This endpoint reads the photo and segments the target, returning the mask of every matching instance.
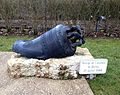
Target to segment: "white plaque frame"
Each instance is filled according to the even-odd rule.
[[[107,69],[108,61],[108,59],[83,59],[80,61],[79,74],[105,74]]]

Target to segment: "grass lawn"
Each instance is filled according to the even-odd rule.
[[[0,51],[11,51],[12,46],[15,41],[17,40],[30,39],[30,37],[26,36],[21,37],[23,36],[16,36],[18,37],[14,36],[0,36]]]
[[[107,73],[103,75],[99,75],[93,80],[88,81],[92,89],[95,94],[96,95],[120,95],[120,39],[91,39],[87,38],[86,40],[86,44],[81,47],[85,47],[89,49],[92,55],[96,58],[107,58],[109,60]],[[0,51],[11,51],[12,44],[16,41],[14,40],[23,39],[29,39],[29,37],[13,37],[15,36],[9,37],[11,36],[6,37],[0,36]]]
[[[109,62],[108,65],[108,69],[106,74],[102,75],[98,75],[95,79],[96,80],[93,80],[89,81],[89,83],[92,89],[95,94],[96,95],[120,95],[120,39],[87,39],[86,42],[85,46],[82,47],[87,47],[90,51],[92,55],[96,58],[107,58]]]

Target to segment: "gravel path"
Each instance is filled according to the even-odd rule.
[[[50,79],[36,78],[32,77],[26,78],[22,78],[16,79],[10,78],[7,72],[7,61],[10,57],[12,53],[13,52],[0,52],[0,95],[94,95],[89,86],[87,82],[84,78],[80,79],[72,80],[54,80]]]

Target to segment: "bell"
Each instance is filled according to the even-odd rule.
[[[58,25],[52,29],[48,31],[40,36],[32,40],[19,40],[14,43],[12,49],[12,51],[20,54],[25,57],[31,58],[35,58],[45,60],[51,58],[61,58],[74,55],[77,46],[80,46],[85,43],[84,39],[83,32],[80,27],[79,25],[70,27],[68,26],[66,26],[61,24],[59,25]]]

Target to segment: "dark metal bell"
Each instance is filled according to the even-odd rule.
[[[80,26],[75,26],[71,27],[60,24],[61,25],[58,25],[52,29],[48,31],[40,36],[32,40],[19,40],[15,42],[12,48],[13,52],[15,52],[21,54],[21,55],[29,58],[33,58],[42,59],[44,60],[50,58],[61,58],[74,55],[74,54],[76,50],[76,46],[80,46],[85,43],[84,39],[83,38],[82,30],[81,30]]]

